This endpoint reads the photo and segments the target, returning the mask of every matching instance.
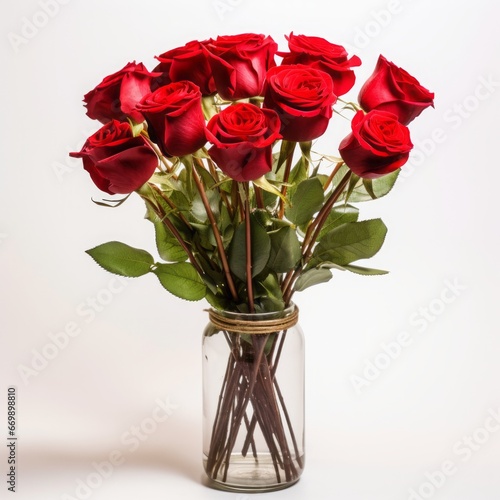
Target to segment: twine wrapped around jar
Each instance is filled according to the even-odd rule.
[[[278,331],[284,331],[294,326],[298,323],[299,312],[298,307],[295,307],[292,312],[282,317],[273,319],[255,320],[250,319],[230,318],[219,313],[215,310],[209,310],[209,317],[212,324],[220,330],[243,334],[269,334]]]

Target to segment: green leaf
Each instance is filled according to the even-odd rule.
[[[264,194],[269,193],[278,197],[279,197],[285,201],[286,201],[278,188],[269,182],[265,176],[262,176],[261,178],[253,180],[252,182],[259,187],[264,190]]]
[[[345,266],[341,266],[345,269],[356,274],[363,275],[367,276],[382,275],[388,274],[388,271],[370,268],[360,267],[362,266],[351,265],[347,265]]]
[[[132,247],[120,242],[114,241],[102,244],[92,249],[86,251],[95,261],[95,262],[106,270],[115,274],[128,277],[138,277],[147,274],[154,263],[153,257],[146,251]]]
[[[300,227],[310,221],[312,217],[322,206],[324,199],[324,192],[320,180],[316,178],[311,178],[303,181],[298,185],[290,200],[290,206],[285,210],[285,214],[288,220]]]
[[[294,150],[296,146],[296,142],[283,140],[281,144],[278,160],[275,170],[275,172],[278,172],[283,164],[285,163],[290,155],[293,155]]]
[[[148,213],[146,218],[153,223],[155,230],[155,237],[158,253],[163,260],[167,262],[182,262],[186,261],[188,257],[183,248],[172,233],[148,205]]]
[[[308,267],[316,267],[325,262],[331,262],[340,266],[344,266],[359,259],[369,258],[375,255],[380,249],[384,241],[387,232],[387,228],[380,218],[366,221],[346,223],[334,229],[325,235],[315,248],[312,259],[309,263]]]
[[[199,222],[204,223],[208,220],[208,215],[200,194],[198,194],[194,197],[191,209],[191,213],[194,219]],[[206,191],[206,194],[210,208],[215,218],[218,219],[220,214],[219,211],[220,201],[220,197],[218,192],[213,190]]]
[[[206,189],[208,190],[212,189],[216,182],[208,170],[199,166],[200,165],[195,165],[195,167],[196,171],[201,179],[202,182]]]
[[[309,163],[312,163],[311,155],[312,141],[308,141],[306,142],[302,142],[300,143],[300,147],[302,154],[306,159]]]
[[[362,202],[380,198],[388,194],[396,183],[400,170],[399,169],[391,173],[374,179],[360,179],[349,198],[350,202]]]
[[[278,278],[275,273],[271,272],[266,277],[264,280],[260,280],[256,283],[254,291],[254,297],[256,300],[257,305],[261,306],[263,310],[268,312],[275,311],[282,311],[285,307],[282,292]]]
[[[207,289],[207,292],[205,298],[212,307],[219,310],[227,310],[230,306],[230,304],[228,300],[222,295],[213,293],[213,292]]]
[[[158,264],[152,271],[158,278],[163,287],[168,291],[179,298],[191,301],[197,301],[204,298],[207,290],[204,282],[194,267],[189,263],[176,263],[172,264]]]
[[[223,240],[223,245],[225,249],[231,242],[234,232],[234,227],[232,223],[232,220],[225,204],[221,204],[221,209],[220,216],[217,222],[219,230]]]
[[[319,236],[319,240],[327,233],[336,227],[348,222],[357,222],[359,214],[359,209],[350,205],[342,205],[332,209],[327,218],[320,232]]]
[[[349,182],[347,186],[347,190],[345,192],[345,199],[346,203],[350,199],[355,188],[358,184],[360,181],[360,177],[353,173],[351,173],[351,175],[349,179]]]
[[[173,190],[170,195],[170,199],[178,210],[182,212],[188,212],[191,210],[192,204],[182,192],[177,190]]]
[[[317,269],[311,269],[305,272],[299,276],[295,283],[294,290],[299,292],[304,290],[310,287],[321,283],[325,283],[329,281],[332,277],[332,272],[328,269],[322,268]]]
[[[301,257],[301,246],[297,236],[296,231],[289,226],[286,226],[269,234],[271,241],[271,246],[270,257],[267,266],[274,271],[278,273],[284,273],[294,268]]]
[[[167,262],[183,262],[187,260],[188,256],[186,252],[166,226],[159,219],[155,223],[154,221],[156,245],[161,259]]]
[[[258,275],[265,267],[269,259],[271,244],[269,236],[264,228],[251,215],[250,219],[251,235],[252,277]],[[229,265],[232,272],[242,281],[246,281],[247,274],[246,271],[246,230],[245,223],[243,222],[236,227],[232,242],[229,249]]]
[[[271,216],[271,215],[267,210],[259,209],[255,209],[252,213],[252,217],[254,218],[255,222],[259,223],[263,228],[266,228],[272,225]]]
[[[287,194],[290,198],[294,193],[296,191],[297,187],[300,183],[308,178],[308,166],[307,162],[302,155],[301,155],[295,166],[291,170],[288,181],[289,186],[287,189]]]

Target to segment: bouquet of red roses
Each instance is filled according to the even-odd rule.
[[[98,188],[109,195],[127,195],[100,203],[118,206],[134,191],[146,202],[146,218],[153,223],[159,262],[149,252],[113,241],[87,251],[95,261],[110,272],[132,277],[153,273],[170,293],[187,300],[206,299],[214,309],[247,313],[282,311],[290,305],[293,294],[332,278],[332,270],[346,270],[363,275],[382,274],[386,271],[359,266],[354,262],[374,256],[383,244],[387,228],[380,219],[358,221],[359,210],[353,203],[379,198],[391,191],[401,167],[407,162],[412,146],[408,124],[433,103],[433,95],[408,73],[380,55],[372,76],[361,86],[357,103],[341,99],[355,85],[355,68],[362,63],[357,56],[349,56],[344,48],[317,37],[290,34],[287,38],[289,50],[281,53],[271,36],[244,34],[191,42],[157,56],[158,64],[152,71],[134,61],[105,79],[84,97],[88,116],[104,124],[76,154]],[[252,348],[274,378],[276,361],[268,342],[238,341],[228,336],[236,377],[226,376],[221,400],[231,391],[236,394],[223,419],[219,413],[220,438],[213,441],[208,461],[214,476],[223,468],[224,456],[229,456],[248,401],[252,400],[251,389],[276,403],[275,389],[239,370],[236,349],[245,359]],[[291,478],[301,466],[285,460],[287,445],[276,431],[281,417],[277,413],[257,422],[265,435],[276,434],[278,443],[270,447],[274,465]],[[335,150],[326,155],[314,150],[313,142],[324,134],[331,120],[350,119],[351,128]],[[255,421],[248,430],[247,444],[251,442]]]

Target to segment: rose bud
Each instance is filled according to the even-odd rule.
[[[280,120],[274,111],[266,109],[261,109],[253,104],[237,103],[226,108],[211,119],[207,126],[207,138],[213,145],[208,152],[210,156],[224,173],[236,181],[248,181],[257,179],[270,171],[273,163],[272,151],[273,143],[280,138]]]
[[[375,109],[387,111],[396,114],[400,122],[406,125],[419,115],[426,108],[433,105],[434,94],[421,86],[417,80],[403,69],[398,67],[380,55],[375,70],[362,87],[360,91],[358,99],[361,106],[366,112]]]
[[[70,153],[71,157],[82,158],[84,168],[90,175],[97,187],[108,194],[128,194],[140,187],[149,180],[158,165],[158,158],[156,154],[141,136],[133,137],[131,128],[128,123],[112,120],[106,124],[86,141],[81,151]]]
[[[295,35],[291,32],[290,36],[284,36],[288,41],[290,53],[277,53],[283,57],[282,65],[301,64],[322,70],[330,75],[334,83],[334,95],[339,96],[346,94],[353,86],[355,82],[355,76],[354,72],[351,68],[361,65],[361,60],[356,56],[348,57],[348,53],[343,46],[333,44],[323,38],[303,35]]]
[[[336,100],[333,90],[333,81],[327,73],[317,69],[302,65],[288,65],[271,68],[268,73],[265,93],[264,106],[277,112],[282,124],[281,132],[285,140],[301,142],[310,141],[319,137],[325,132],[332,114],[332,107]]]
[[[357,112],[351,123],[352,131],[340,144],[339,151],[343,160],[353,173],[363,178],[373,179],[391,173],[406,163],[413,145],[411,141],[408,128],[399,122],[397,116],[386,111],[373,110],[366,114],[362,111]]]
[[[180,81],[161,87],[144,98],[137,108],[143,113],[147,121],[150,135],[159,145],[165,155],[170,156],[184,156],[194,153],[206,143],[205,124],[201,102],[202,96],[199,87],[189,81]]]
[[[203,47],[212,42],[212,40],[188,42],[185,46],[173,49],[162,54],[155,58],[160,62],[154,70],[156,72],[161,72],[162,76],[157,80],[162,86],[174,82],[186,80],[191,81],[200,88],[202,95],[210,95],[216,92],[215,84],[206,52]]]
[[[263,88],[267,70],[275,65],[274,57],[277,50],[277,45],[271,37],[257,34],[242,34],[231,36],[220,36],[214,41],[206,45],[207,53],[218,93],[224,100],[238,100],[262,95]]]
[[[84,96],[84,101],[87,108],[87,114],[90,118],[98,120],[104,124],[114,119],[125,122],[128,117],[139,123],[143,121],[143,116],[136,110],[136,106],[146,94],[151,92],[150,84],[154,77],[160,76],[160,73],[150,73],[142,63],[137,64],[134,62],[128,64],[123,68],[117,72],[104,78],[102,82],[94,89]]]

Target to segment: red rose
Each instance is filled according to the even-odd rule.
[[[325,132],[332,114],[332,107],[336,100],[333,90],[333,81],[327,73],[317,69],[301,65],[286,65],[272,68],[268,71],[264,103],[265,107],[275,110],[278,114],[282,123],[281,132],[285,140],[301,142],[310,141],[320,136]]]
[[[84,101],[87,108],[87,114],[90,118],[98,120],[104,124],[114,119],[125,121],[128,116],[137,122],[143,122],[143,116],[135,109],[137,105],[145,95],[151,92],[150,85],[153,78],[160,75],[149,72],[142,63],[137,64],[134,62],[127,64],[124,68],[117,72],[104,78],[102,82],[94,89],[84,96]]]
[[[203,42],[195,41],[188,42],[185,46],[173,49],[164,53],[156,58],[161,63],[153,70],[163,74],[158,80],[162,85],[185,80],[189,80],[199,87],[203,95],[209,95],[216,92],[215,86],[207,55],[203,48],[213,40],[201,41]]]
[[[397,115],[401,123],[406,125],[419,115],[426,108],[433,105],[434,94],[421,86],[417,80],[403,69],[398,67],[380,55],[375,69],[373,73],[360,90],[358,99],[360,104],[365,111],[369,111],[373,109],[378,109],[391,112]]]
[[[282,65],[301,64],[313,67],[321,70],[327,73],[332,77],[334,84],[334,91],[335,95],[340,96],[348,92],[353,86],[355,82],[355,76],[354,71],[350,68],[361,65],[361,60],[356,55],[348,59],[348,54],[344,47],[333,44],[322,38],[302,35],[295,35],[291,32],[290,36],[284,36],[288,41],[290,53],[277,53],[283,57]]]
[[[158,165],[158,157],[141,136],[133,137],[131,128],[128,123],[112,120],[94,134],[88,138],[80,152],[70,153],[71,157],[82,158],[84,167],[89,173],[97,187],[108,194],[127,194],[137,189],[148,181]]]
[[[236,181],[246,181],[258,179],[271,170],[273,161],[272,154],[272,147],[274,142],[282,137],[279,132],[280,122],[277,115],[273,110],[261,109],[253,104],[237,103],[226,108],[211,119],[207,127],[207,139],[214,145],[208,150],[209,154],[223,172]]]
[[[339,147],[340,154],[347,166],[357,175],[364,178],[376,178],[389,173],[401,167],[408,159],[410,151],[413,147],[408,128],[399,122],[397,116],[386,111],[373,110],[366,114],[362,111],[358,111],[352,121],[352,131],[341,143]]]
[[[194,153],[206,143],[205,128],[205,120],[203,114],[201,100],[202,96],[199,87],[189,81],[181,81],[164,86],[145,97],[137,107],[146,117],[152,138],[159,143],[160,147],[167,156],[183,156]]]
[[[267,70],[275,65],[274,56],[277,50],[277,45],[271,37],[257,34],[242,34],[231,36],[220,36],[214,41],[206,45],[207,53],[218,93],[224,100],[235,100],[262,95],[263,87]]]

